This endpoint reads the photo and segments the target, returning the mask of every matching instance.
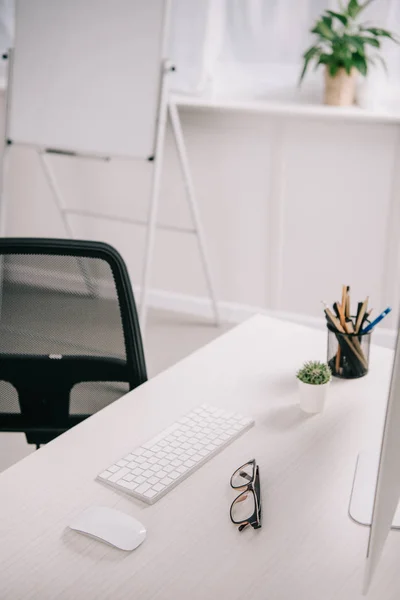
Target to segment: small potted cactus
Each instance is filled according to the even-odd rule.
[[[318,413],[323,411],[329,385],[331,381],[331,370],[327,364],[317,361],[307,361],[297,373],[297,377],[300,395],[300,406],[303,411],[307,413]]]

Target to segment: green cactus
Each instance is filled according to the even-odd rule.
[[[331,377],[331,371],[328,365],[319,361],[307,361],[303,366],[297,373],[297,378],[301,381],[308,384],[317,385],[321,385],[326,383],[330,381]]]

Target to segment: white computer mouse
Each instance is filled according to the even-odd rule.
[[[143,524],[134,518],[113,508],[105,507],[89,507],[75,518],[69,526],[71,529],[87,535],[126,551],[131,551],[138,547],[146,538],[146,529]]]

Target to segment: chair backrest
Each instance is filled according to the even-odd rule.
[[[146,368],[140,331],[134,299],[128,274],[121,256],[109,245],[97,242],[55,239],[15,238],[2,238],[0,242],[0,431],[25,431],[29,443],[45,443],[147,380]]]

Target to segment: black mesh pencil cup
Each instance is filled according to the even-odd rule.
[[[328,323],[328,337],[327,360],[329,366],[334,376],[346,379],[350,379],[362,377],[368,373],[371,336],[372,332],[355,334],[341,333],[336,330]]]

